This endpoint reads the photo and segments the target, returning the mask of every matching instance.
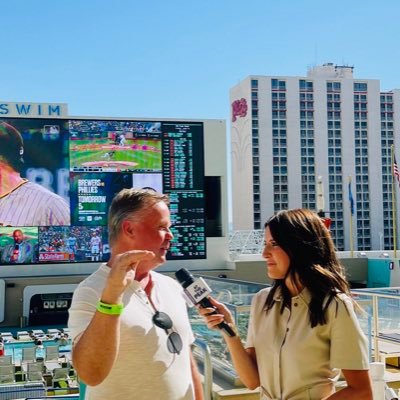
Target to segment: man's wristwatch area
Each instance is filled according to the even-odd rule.
[[[99,300],[96,307],[97,311],[98,311],[104,314],[113,315],[121,315],[125,306],[122,303],[118,304],[109,304],[105,303],[100,300]]]

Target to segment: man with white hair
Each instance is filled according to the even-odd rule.
[[[182,294],[182,288],[174,279],[153,271],[164,262],[173,238],[167,197],[152,190],[134,189],[124,189],[114,197],[109,210],[108,224],[111,253],[110,260],[82,282],[75,291],[69,313],[69,326],[73,341],[73,364],[80,378],[87,386],[85,399],[94,400],[114,399],[166,400],[203,400],[203,394],[200,378],[191,350],[194,338],[189,322],[186,304]]]

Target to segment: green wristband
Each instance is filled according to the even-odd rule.
[[[122,304],[111,304],[103,303],[103,302],[99,300],[96,310],[104,314],[113,315],[121,315],[125,306]]]

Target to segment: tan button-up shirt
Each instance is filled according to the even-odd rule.
[[[280,309],[282,300],[279,288],[275,295],[275,303],[267,314],[265,304],[270,288],[266,288],[256,294],[252,303],[246,347],[255,347],[259,374],[264,399],[297,400],[311,399],[316,400],[328,395],[334,391],[334,383],[339,377],[340,369],[364,370],[369,369],[367,341],[360,327],[350,299],[345,294],[340,294],[338,299],[332,301],[327,310],[327,324],[311,328],[309,318],[308,307],[311,297],[309,291],[305,289],[291,300],[291,309],[285,308],[281,315]]]

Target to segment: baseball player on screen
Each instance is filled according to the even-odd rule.
[[[70,213],[69,206],[63,198],[43,187],[26,179],[21,177],[20,172],[23,164],[24,144],[22,136],[16,128],[4,121],[0,121],[0,225],[9,226],[43,226],[66,225],[70,225]]]
[[[102,246],[101,237],[99,236],[98,235],[97,231],[92,231],[92,236],[90,240],[91,260],[92,261],[100,261],[102,256]]]
[[[77,238],[71,233],[70,233],[66,240],[67,251],[68,251],[70,261],[75,261],[75,254],[76,256],[78,246],[77,245]]]

